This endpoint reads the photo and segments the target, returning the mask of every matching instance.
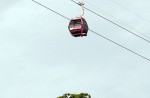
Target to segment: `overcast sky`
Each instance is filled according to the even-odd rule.
[[[0,98],[55,98],[66,93],[79,93],[83,92],[91,94],[92,98],[150,98],[150,62],[127,51],[88,31],[88,36],[76,38],[72,37],[67,29],[69,21],[53,13],[29,0],[0,0]],[[135,27],[135,33],[149,40],[150,40],[150,0],[112,0],[122,5],[122,7],[114,3],[110,0],[84,0],[86,4],[85,6],[108,18],[133,31]],[[138,38],[101,18],[85,10],[85,14],[84,17],[88,23],[89,28],[138,53],[150,59],[150,44]],[[81,14],[81,8],[69,0],[37,0],[37,1],[62,14],[69,18],[73,18]],[[127,8],[138,14],[138,16],[124,8]],[[129,26],[133,27],[129,28]]]

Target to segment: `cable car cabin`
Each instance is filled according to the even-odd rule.
[[[81,36],[87,36],[88,28],[87,22],[86,22],[84,18],[74,18],[76,19],[71,19],[70,23],[69,24],[68,28],[72,36],[77,37],[81,37],[79,36],[83,37]]]

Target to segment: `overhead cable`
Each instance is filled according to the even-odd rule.
[[[126,28],[130,29],[131,30],[133,31],[131,32],[135,32],[139,34],[145,38],[149,40],[150,40],[150,37],[146,34],[134,28],[123,22],[119,20],[115,17],[107,13],[98,7],[86,1],[83,2],[88,3],[86,5],[93,9],[94,8],[96,8],[98,12],[99,10],[101,13],[102,14],[106,17],[107,15],[107,19],[108,18],[114,21],[118,24],[120,24]],[[76,0],[78,1],[80,0]],[[148,22],[148,21],[147,20],[147,22]]]
[[[31,0],[34,2],[47,9],[51,11],[64,18],[68,20],[70,20],[70,19],[59,13],[51,9],[40,3],[34,0]]]
[[[150,59],[137,53],[132,50],[131,50],[120,44],[102,35],[90,29],[88,30],[95,34],[99,36],[100,37],[101,37],[114,44],[115,44],[120,47],[138,56],[148,61],[150,61]],[[68,20],[71,20],[69,18],[51,9],[40,3],[36,1],[32,0],[33,1],[43,7],[51,11],[64,18]]]
[[[107,40],[108,41],[113,43],[126,50],[133,53],[133,54],[137,54],[136,55],[141,57],[149,61],[150,61],[150,59],[139,54],[130,49],[129,49],[122,45],[104,36],[94,31],[89,29],[89,31],[90,31],[103,38]]]
[[[128,8],[113,0],[110,0],[111,2],[117,5],[130,12],[136,16],[144,20],[145,21],[150,23],[150,20],[147,19],[141,15],[137,13],[132,10],[131,10]]]

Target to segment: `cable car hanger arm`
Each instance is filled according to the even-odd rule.
[[[80,17],[83,17],[84,13],[84,3],[82,2],[77,3],[80,5],[82,9],[82,13]]]

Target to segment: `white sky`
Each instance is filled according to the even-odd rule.
[[[91,94],[92,98],[150,98],[150,77],[149,79],[150,71],[150,62],[143,59],[101,38],[90,32],[88,32],[88,36],[86,37],[75,38],[71,36],[67,28],[69,21],[53,13],[29,0],[1,0],[0,3],[0,98],[55,98],[66,93],[78,93],[85,92]],[[124,6],[145,18],[145,20],[139,17],[117,5],[111,2],[111,0],[84,0],[104,11],[104,13],[97,9],[86,5],[89,8],[105,16],[114,21],[116,21],[110,15],[141,32],[145,35],[143,36],[149,40],[150,32],[149,23],[150,17],[150,0],[113,0]],[[85,18],[87,21],[90,28],[91,29],[119,43],[148,58],[150,58],[150,44],[136,37],[125,31],[102,19],[85,10]],[[81,14],[81,8],[69,0],[37,0],[37,1],[70,18],[73,18]],[[118,24],[125,26],[124,24],[120,23]]]

